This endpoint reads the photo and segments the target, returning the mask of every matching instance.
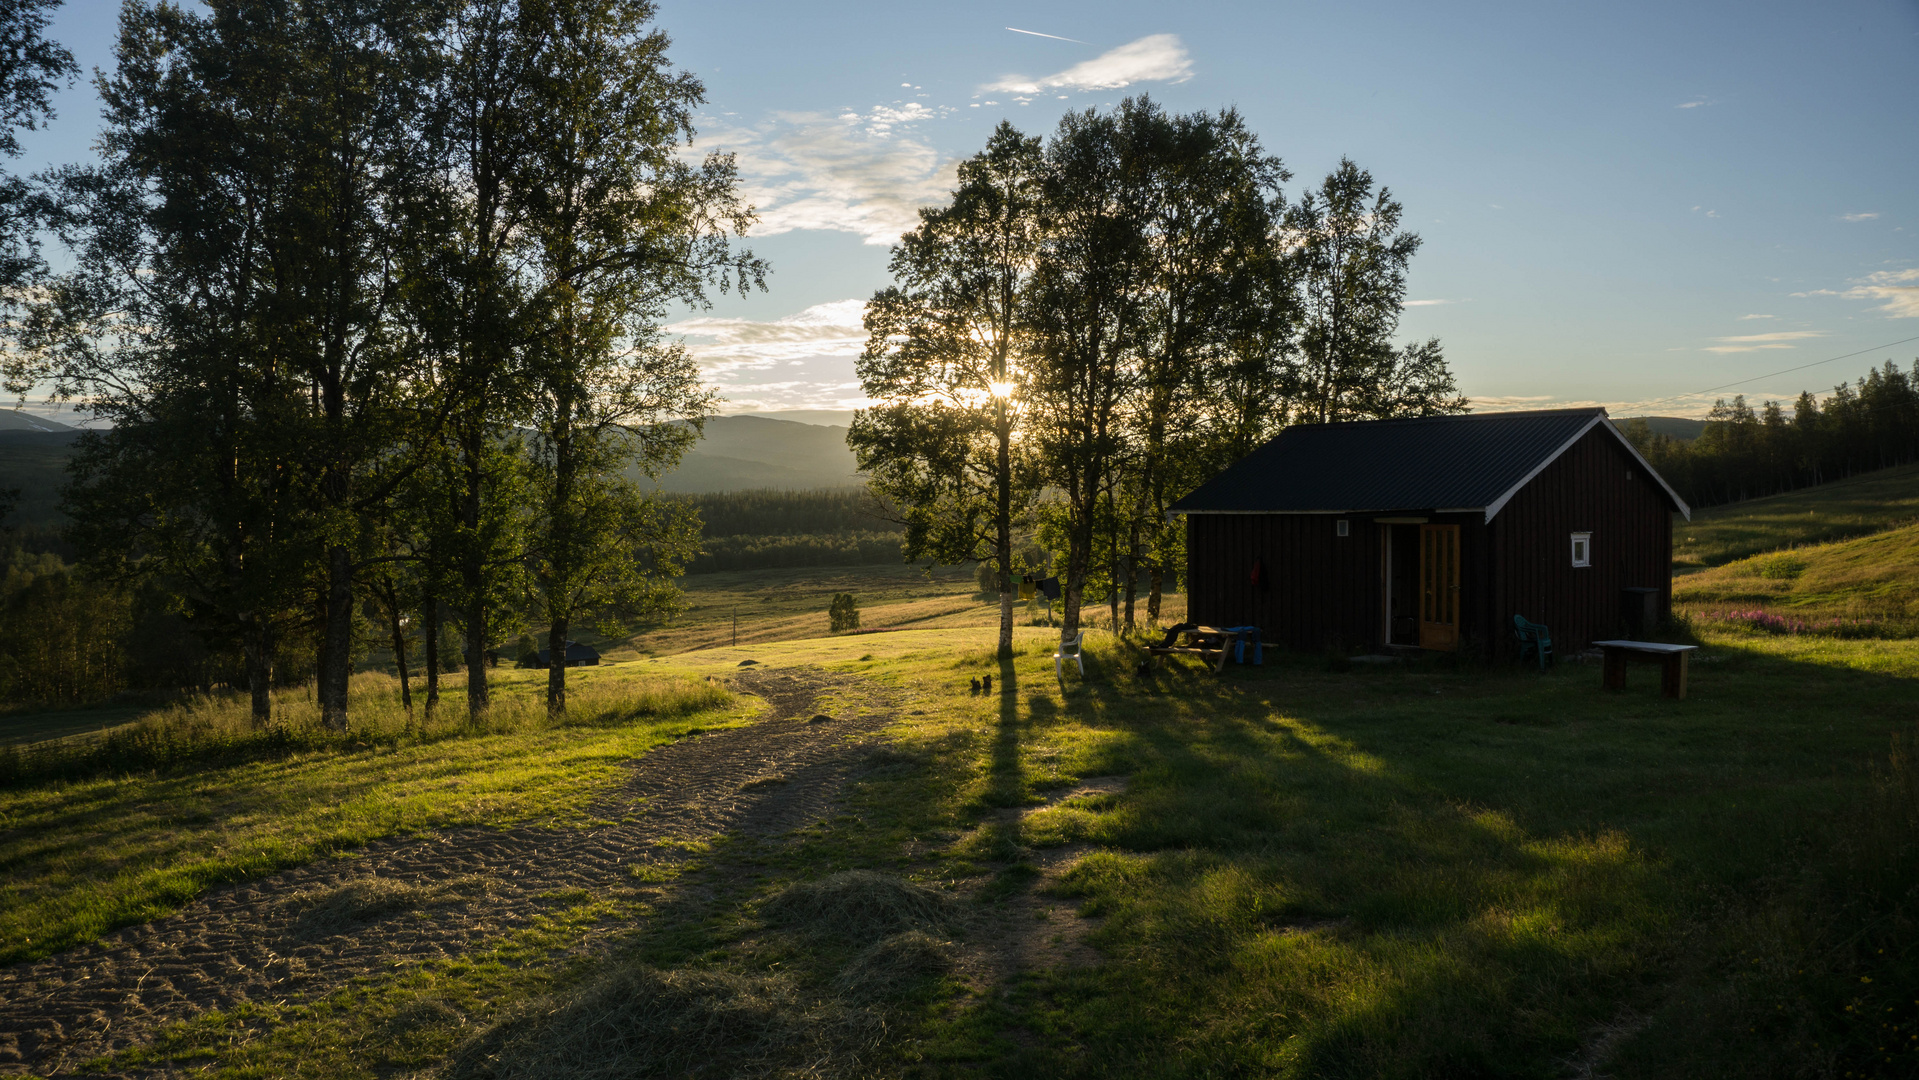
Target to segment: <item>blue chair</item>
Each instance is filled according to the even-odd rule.
[[[1520,661],[1524,661],[1529,653],[1536,657],[1539,669],[1543,672],[1553,657],[1552,640],[1547,626],[1526,620],[1523,616],[1514,614],[1515,638],[1520,643]]]
[[[1245,650],[1250,638],[1254,653],[1254,663],[1263,667],[1263,651],[1259,627],[1253,626],[1241,626],[1221,628],[1236,634],[1234,661],[1241,664],[1245,663]]]

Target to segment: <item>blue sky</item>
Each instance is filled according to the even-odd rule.
[[[768,294],[724,301],[677,324],[735,410],[848,409],[861,403],[852,372],[860,301],[887,284],[887,244],[950,185],[953,162],[977,150],[1001,118],[1033,134],[1049,134],[1063,113],[1145,92],[1178,111],[1236,106],[1295,174],[1295,192],[1350,156],[1393,190],[1426,243],[1414,262],[1402,337],[1440,336],[1463,390],[1485,409],[1600,402],[1616,413],[1701,414],[1717,395],[1788,396],[1856,375],[1870,364],[1919,358],[1919,329],[1919,3],[1704,4],[732,3],[661,0],[660,22],[674,38],[673,58],[706,81],[700,146],[735,151],[763,224],[749,243],[775,266]],[[29,167],[85,156],[99,106],[84,86],[65,96],[55,128],[28,138]],[[87,67],[108,63],[116,4],[71,0],[54,27]],[[1862,355],[1770,378],[1757,376],[1861,350]]]

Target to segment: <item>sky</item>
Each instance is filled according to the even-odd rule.
[[[956,162],[979,150],[998,121],[1047,136],[1064,114],[1147,93],[1174,112],[1236,108],[1292,173],[1295,194],[1350,157],[1391,190],[1425,243],[1413,262],[1400,339],[1440,338],[1461,387],[1480,410],[1603,404],[1615,414],[1703,415],[1716,397],[1792,398],[1892,360],[1905,367],[1919,357],[1919,0],[1846,3],[1050,3],[659,2],[658,23],[673,37],[672,59],[706,84],[697,148],[733,152],[760,223],[745,243],[774,267],[767,292],[719,299],[674,321],[732,412],[781,412],[816,420],[865,404],[854,375],[863,300],[888,285],[888,245],[950,191]],[[85,159],[98,124],[99,101],[85,83],[62,95],[55,124],[25,137],[25,169]],[[116,3],[69,0],[52,29],[87,69],[110,65]]]

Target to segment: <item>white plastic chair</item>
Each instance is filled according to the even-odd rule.
[[[1080,674],[1084,679],[1083,640],[1087,630],[1083,628],[1071,638],[1062,640],[1054,656],[1056,663],[1056,678],[1063,680],[1063,664],[1065,659],[1074,659]]]

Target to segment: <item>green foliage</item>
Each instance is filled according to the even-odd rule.
[[[1135,595],[1145,581],[1148,619],[1156,619],[1164,586],[1183,558],[1183,530],[1168,523],[1167,508],[1205,479],[1290,423],[1464,412],[1438,341],[1393,345],[1417,236],[1400,230],[1403,207],[1350,160],[1289,207],[1279,187],[1290,175],[1234,110],[1176,115],[1140,96],[1110,111],[1068,114],[1044,144],[1002,123],[982,151],[962,164],[951,204],[926,211],[893,253],[894,285],[875,294],[867,309],[868,346],[858,365],[863,388],[879,404],[858,414],[848,436],[874,486],[901,507],[907,556],[954,564],[984,560],[1011,579],[1017,533],[1039,527],[1059,555],[1070,632],[1083,602],[1103,594],[1132,627]],[[1000,649],[1010,649],[1011,609],[1003,610]]]
[[[1822,399],[1802,392],[1789,410],[1770,400],[1756,409],[1741,396],[1716,402],[1700,436],[1690,441],[1655,434],[1642,417],[1626,423],[1625,434],[1657,470],[1694,508],[1743,500],[1838,480],[1919,460],[1919,391],[1912,374],[1889,360],[1850,385],[1841,383]]]
[[[830,630],[835,634],[857,630],[860,626],[860,614],[853,595],[849,593],[837,593],[832,599],[829,609]]]
[[[805,490],[764,489],[675,496],[694,507],[701,522],[703,542],[742,537],[786,537],[884,533],[895,531],[890,508],[862,487]]]
[[[131,624],[131,602],[122,592],[86,581],[64,568],[55,555],[17,560],[9,565],[0,588],[0,701],[70,705],[108,698],[125,684],[125,659],[120,645]]]
[[[793,536],[728,536],[704,541],[701,552],[690,560],[687,571],[694,574],[739,570],[899,564],[902,560],[900,534],[890,532],[858,532],[860,533]]]

